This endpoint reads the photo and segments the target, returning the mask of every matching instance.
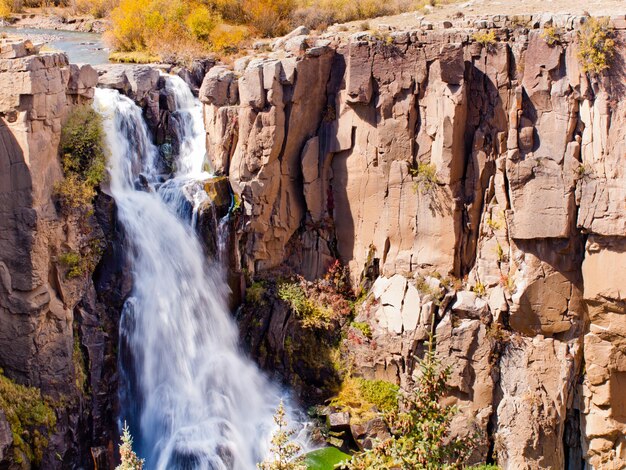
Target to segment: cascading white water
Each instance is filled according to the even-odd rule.
[[[194,131],[183,135],[177,176],[155,191],[157,150],[151,143],[140,109],[129,99],[112,90],[96,89],[94,107],[103,117],[109,153],[110,187],[118,208],[118,217],[126,232],[133,271],[133,290],[123,310],[120,328],[120,353],[125,363],[121,371],[122,417],[131,423],[137,449],[149,469],[224,469],[251,470],[266,453],[273,424],[272,417],[279,400],[278,392],[239,350],[236,327],[225,306],[226,287],[220,269],[207,269],[200,244],[180,207],[184,198],[179,195],[194,177],[201,177],[204,156],[204,140],[197,137],[198,120],[202,122],[192,95],[182,80],[167,79],[182,114],[187,113],[186,125]],[[150,184],[150,191],[135,183],[141,171]]]

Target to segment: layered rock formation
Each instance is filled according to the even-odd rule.
[[[103,233],[95,217],[64,213],[55,204],[54,187],[63,177],[58,151],[62,125],[73,107],[90,102],[97,79],[95,70],[87,65],[81,67],[69,64],[64,54],[37,55],[30,43],[10,42],[1,44],[0,75],[0,229],[0,365],[7,376],[20,383],[40,388],[51,403],[57,403],[57,429],[50,429],[50,444],[43,457],[42,468],[61,468],[76,462],[90,462],[89,447],[93,442],[106,442],[110,423],[103,425],[99,409],[110,407],[109,397],[115,397],[115,388],[102,383],[106,351],[112,349],[113,344],[105,344],[106,331],[117,331],[117,324],[107,326],[95,311],[96,295],[90,273],[67,277],[69,267],[61,261],[64,254],[73,253],[83,256],[102,241]],[[13,457],[6,449],[3,433],[1,460]],[[112,221],[112,213],[104,211],[99,219]],[[99,428],[93,435],[87,430],[91,427]]]
[[[471,28],[425,28],[406,32],[359,33],[346,39],[339,33],[317,37],[297,35],[277,43],[275,52],[239,60],[233,70],[215,66],[206,76],[199,96],[204,103],[209,155],[217,172],[228,175],[235,193],[241,197],[244,213],[239,242],[241,268],[255,274],[285,264],[311,280],[322,275],[334,257],[349,266],[354,288],[373,285],[368,304],[356,318],[372,325],[373,339],[355,346],[358,370],[366,376],[383,377],[410,387],[415,363],[434,320],[438,355],[452,367],[452,397],[471,420],[459,419],[457,432],[467,432],[470,420],[489,437],[479,452],[483,461],[493,449],[503,468],[581,468],[583,456],[595,469],[626,465],[623,357],[626,319],[621,285],[623,281],[626,184],[624,180],[624,60],[625,18],[612,18],[617,46],[610,70],[599,76],[581,72],[576,31],[585,18],[560,16],[531,18],[494,17],[470,23]],[[542,28],[554,25],[559,40],[548,41]],[[496,33],[496,41],[485,40],[478,33],[487,28]]]
[[[302,29],[275,44],[274,51],[238,60],[233,69],[216,65],[207,72],[199,92],[204,108],[209,156],[217,173],[227,175],[242,209],[236,220],[236,249],[228,254],[234,269],[255,276],[285,266],[311,280],[321,277],[335,258],[349,267],[353,288],[367,295],[355,320],[370,324],[372,338],[349,334],[346,341],[359,374],[412,387],[416,361],[434,327],[438,355],[451,369],[449,400],[461,406],[454,432],[462,434],[479,428],[486,437],[474,456],[477,461],[495,456],[503,468],[581,468],[583,459],[596,469],[626,466],[626,306],[621,286],[626,275],[625,87],[626,18],[612,18],[617,46],[610,69],[598,76],[581,72],[576,32],[584,17],[496,17],[442,25],[425,24],[419,30],[312,36]],[[35,55],[31,45],[2,44],[0,68],[0,367],[15,381],[40,387],[46,395],[71,405],[62,411],[43,468],[75,464],[108,466],[116,389],[114,349],[119,313],[130,288],[113,201],[102,193],[97,199],[87,235],[78,219],[57,211],[52,190],[62,176],[57,150],[62,123],[73,105],[88,102],[98,77],[92,68],[69,65],[62,54]],[[169,123],[171,108],[156,69],[126,66],[100,69],[100,85],[117,88],[141,104],[166,164],[166,146],[177,141]],[[94,240],[107,240],[103,260],[92,274],[69,280],[59,257],[67,251],[80,252]],[[198,225],[211,254],[217,249],[214,226],[230,207],[223,179],[207,189],[222,201]],[[276,302],[263,320],[272,326],[271,346],[281,348],[291,312]],[[5,455],[12,439],[0,415],[0,454]],[[549,45],[542,28],[555,25],[559,40]],[[181,75],[197,82],[208,65]],[[81,356],[85,361],[86,387],[79,388]],[[488,29],[497,35],[493,43],[477,34]]]

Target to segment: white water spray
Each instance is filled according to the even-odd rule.
[[[186,85],[173,78],[168,83],[180,108],[179,117],[191,131],[183,135],[177,176],[154,191],[157,150],[151,143],[140,109],[129,99],[112,90],[96,89],[94,107],[103,116],[107,142],[110,153],[109,168],[112,192],[118,208],[118,217],[126,232],[133,273],[133,290],[123,310],[120,328],[120,352],[124,365],[121,371],[121,399],[124,418],[131,422],[138,451],[149,469],[251,470],[265,455],[273,425],[272,416],[280,398],[278,392],[239,350],[236,327],[225,306],[226,287],[220,269],[207,270],[201,247],[181,207],[185,199],[179,195],[196,177],[201,177],[204,157],[204,129],[200,140],[197,131],[202,124],[197,104]],[[138,190],[136,180],[141,171],[150,184],[151,190]]]

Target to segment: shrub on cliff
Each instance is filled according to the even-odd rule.
[[[578,56],[583,71],[598,74],[609,68],[611,60],[614,54],[615,44],[608,19],[597,19],[589,16],[578,32]]]
[[[425,358],[419,361],[420,373],[414,389],[401,397],[402,411],[392,411],[385,416],[393,433],[391,438],[364,452],[355,455],[342,468],[352,470],[363,470],[375,468],[391,468],[409,470],[460,469],[475,445],[474,436],[452,439],[450,435],[450,427],[452,419],[457,412],[456,407],[442,404],[441,399],[447,389],[447,380],[450,373],[449,368],[444,368],[435,356],[431,338]]]
[[[48,435],[54,428],[56,424],[56,415],[50,404],[42,395],[38,388],[19,385],[3,375],[0,368],[0,407],[3,411],[11,428],[13,440],[14,463],[26,465],[25,459],[36,466],[40,464],[48,444]]]
[[[87,209],[96,193],[95,189],[102,181],[106,175],[104,145],[104,135],[101,117],[90,107],[86,105],[75,108],[62,129],[60,147],[61,162],[65,178],[55,186],[55,192],[60,201],[62,208],[67,211]]]

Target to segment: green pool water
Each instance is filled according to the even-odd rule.
[[[309,470],[333,470],[335,465],[350,458],[350,456],[333,447],[327,447],[313,451],[307,454],[305,462]]]

